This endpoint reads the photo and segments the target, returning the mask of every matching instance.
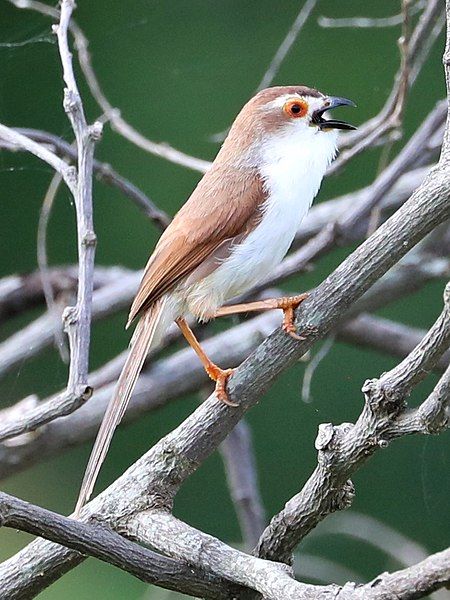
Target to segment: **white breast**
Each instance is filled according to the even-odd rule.
[[[309,128],[309,132],[301,131],[298,136],[290,134],[271,138],[263,148],[260,160],[260,172],[265,184],[268,194],[261,222],[233,251],[220,267],[196,286],[196,288],[188,302],[198,315],[200,306],[203,314],[211,314],[226,301],[244,292],[270,274],[286,254],[302,221],[319,189],[324,174],[336,151],[336,136],[332,132],[322,133]]]

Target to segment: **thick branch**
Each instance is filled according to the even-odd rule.
[[[416,413],[404,414],[406,400],[414,386],[418,384],[450,346],[450,284],[448,284],[444,297],[444,308],[440,316],[418,346],[396,367],[378,379],[367,381],[362,388],[366,400],[364,409],[355,425],[347,422],[335,428],[330,423],[320,426],[316,446],[319,452],[318,465],[300,493],[289,500],[284,509],[274,517],[260,539],[256,552],[260,557],[289,562],[295,546],[329,513],[348,507],[353,499],[354,490],[349,478],[377,449],[387,447],[389,440],[411,433],[427,433],[440,431],[447,423],[442,406],[444,392],[447,388],[449,368],[432,396],[433,409],[427,411],[434,419],[428,423],[422,418],[419,428],[413,429],[411,424],[417,425]]]
[[[214,571],[222,576],[259,592],[268,600],[295,600],[319,598],[323,600],[334,600],[336,591],[335,586],[324,587],[308,585],[295,581],[285,566],[269,561],[264,561],[234,549],[215,538],[199,531],[165,512],[155,511],[143,511],[127,522],[127,533],[145,543],[157,548],[163,547],[165,553],[179,560],[184,556],[190,563],[199,565],[208,570],[210,564]]]
[[[164,588],[212,600],[225,600],[236,594],[238,588],[185,562],[171,559],[129,541],[102,524],[87,524],[76,521],[39,507],[4,493],[0,491],[0,526],[18,529],[64,545],[82,554],[87,554],[124,570],[144,581]],[[0,594],[4,597],[4,593],[8,589],[8,600],[15,600],[23,597],[20,592],[9,588],[7,580],[0,583]]]

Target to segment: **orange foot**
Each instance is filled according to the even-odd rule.
[[[217,398],[221,401],[229,406],[236,407],[239,405],[234,403],[229,400],[228,395],[226,389],[226,383],[229,376],[233,373],[235,369],[222,369],[213,363],[212,363],[205,368],[208,375],[212,380],[216,382],[215,391]]]
[[[283,318],[282,329],[292,337],[295,339],[300,341],[305,339],[304,337],[298,334],[294,323],[295,317],[294,311],[308,296],[308,294],[301,294],[296,296],[281,298],[278,299],[279,303],[278,308],[283,309]]]

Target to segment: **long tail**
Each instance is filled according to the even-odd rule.
[[[108,451],[114,432],[125,412],[146,357],[151,347],[158,345],[172,319],[171,311],[167,309],[167,296],[154,304],[141,318],[137,326],[131,341],[129,353],[106,411],[95,441],[84,475],[74,513],[76,517],[90,497],[94,487],[99,471]]]

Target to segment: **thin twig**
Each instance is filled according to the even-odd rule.
[[[220,449],[224,461],[228,484],[240,523],[245,548],[249,550],[255,546],[265,526],[264,511],[260,495],[256,467],[256,463],[250,429],[246,421],[241,420],[222,443]]]
[[[170,223],[170,217],[151,200],[146,194],[130,181],[119,174],[109,164],[93,159],[93,168],[97,179],[117,189],[125,196],[132,200],[139,209],[162,230]],[[77,160],[77,149],[61,138],[51,133],[40,130],[27,128],[15,128],[15,130],[40,143],[51,145],[59,156],[67,157],[73,160]]]
[[[110,122],[112,129],[129,141],[144,150],[171,162],[202,173],[206,171],[210,165],[208,161],[189,155],[176,149],[165,143],[157,143],[145,137],[122,118],[119,110],[113,107],[106,98],[101,88],[92,66],[90,55],[88,49],[88,40],[79,26],[72,19],[69,24],[69,28],[74,38],[76,48],[78,52],[80,65],[92,95],[101,108],[106,118]],[[60,18],[60,11],[44,3],[34,0],[8,0],[17,8],[35,11],[51,18],[57,22]]]
[[[388,17],[375,18],[365,17],[333,18],[323,16],[319,16],[317,20],[320,27],[327,28],[384,28],[398,26],[404,22],[404,17],[403,13],[401,13]],[[418,0],[409,10],[409,15],[412,16],[422,10],[426,4],[426,0]]]
[[[61,175],[72,194],[76,194],[77,180],[77,172],[75,168],[70,166],[49,150],[43,145],[38,143],[15,130],[4,125],[0,124],[0,140],[7,143],[16,148],[24,150],[33,154],[51,166],[57,172]]]
[[[37,232],[37,261],[41,276],[42,287],[48,312],[55,317],[54,338],[54,342],[57,349],[63,362],[67,364],[70,358],[67,348],[63,332],[60,326],[62,315],[62,311],[59,305],[55,301],[49,269],[47,250],[47,233],[50,216],[56,195],[62,180],[62,178],[59,173],[55,173],[52,178],[43,201],[39,217]]]
[[[284,60],[288,54],[317,3],[317,0],[306,0],[296,17],[284,39],[281,43],[272,59],[255,91],[255,93],[271,85],[277,74]],[[216,142],[223,142],[229,131],[229,126],[226,129],[211,136],[211,141]]]
[[[256,89],[258,91],[270,86],[277,74],[281,65],[298,37],[299,34],[317,3],[317,0],[306,0],[289,30],[276,52]]]

